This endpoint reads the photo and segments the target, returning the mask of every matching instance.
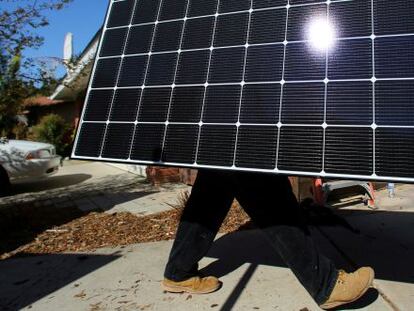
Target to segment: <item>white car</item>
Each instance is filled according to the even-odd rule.
[[[36,142],[17,140],[0,139],[0,195],[4,195],[8,193],[10,189],[10,182],[19,181],[31,181],[47,177],[54,174],[58,171],[61,161],[61,157],[56,154],[55,147],[51,144]]]

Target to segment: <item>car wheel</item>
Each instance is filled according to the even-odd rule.
[[[10,194],[11,190],[11,185],[9,177],[6,171],[3,167],[0,166],[0,197]]]

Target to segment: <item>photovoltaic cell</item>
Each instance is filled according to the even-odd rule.
[[[87,121],[107,121],[111,105],[114,91],[112,90],[94,90],[89,93],[88,104],[85,111],[83,120]]]
[[[178,87],[174,89],[169,118],[169,121],[174,122],[179,122],[196,123],[200,121],[201,115],[202,106],[204,94],[204,87]]]
[[[122,63],[118,82],[118,86],[122,87],[135,86],[141,86],[144,81],[144,76],[146,65],[148,60],[148,56],[134,56],[132,57],[124,57]]]
[[[227,167],[233,165],[234,155],[234,148],[237,131],[237,127],[233,125],[207,125],[202,127],[199,142],[199,146],[197,162],[202,165],[210,165]]]
[[[160,165],[260,171],[286,174],[381,180],[414,181],[414,2],[407,0],[330,0],[112,0],[104,26],[73,151],[74,158]]]
[[[127,43],[125,54],[131,54],[148,53],[150,50],[153,33],[154,29],[154,25],[143,25],[141,26],[137,26],[131,27]]]
[[[137,89],[119,89],[116,91],[114,99],[112,105],[110,121],[131,122],[135,122],[137,115],[138,107],[141,95],[141,89]]]
[[[283,97],[281,115],[281,120],[283,124],[312,124],[319,125],[324,122],[324,110],[325,88],[325,84],[320,82],[312,82],[310,83],[293,83],[285,84],[283,88]]]

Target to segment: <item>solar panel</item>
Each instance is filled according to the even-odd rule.
[[[234,170],[249,170],[285,174],[380,180],[414,181],[414,1],[405,0],[148,0],[111,0],[109,7],[73,151],[73,158],[131,163]]]

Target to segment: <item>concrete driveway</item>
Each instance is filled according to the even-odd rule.
[[[208,255],[201,263],[204,273],[219,276],[224,283],[222,290],[210,295],[167,294],[160,289],[163,270],[172,242],[167,241],[100,250],[86,254],[52,254],[43,256],[12,259],[0,262],[0,310],[92,310],[224,310],[279,310],[310,311],[319,309],[280,258],[269,248],[260,231],[250,230],[219,236]],[[337,267],[349,270],[362,265],[372,265],[376,271],[375,289],[370,290],[363,300],[342,310],[413,310],[414,296],[414,205],[414,186],[406,185],[397,188],[397,197],[389,200],[385,190],[377,193],[379,210],[372,211],[359,204],[349,206],[336,212],[347,222],[347,226],[322,222],[312,230],[321,251],[334,260]],[[112,183],[123,183],[128,175],[114,173],[111,177]],[[91,188],[93,183],[85,180],[80,184],[87,184],[82,191]]]
[[[170,209],[172,205],[176,204],[178,194],[189,189],[186,185],[178,184],[171,184],[160,187],[154,187],[146,183],[144,177],[132,174],[108,164],[99,162],[66,161],[57,174],[46,179],[34,182],[18,183],[13,185],[13,192],[11,196],[0,199],[0,208],[6,206],[15,206],[25,204],[34,204],[38,206],[52,206],[57,208],[66,207],[76,207],[83,211],[90,211],[95,210],[113,212],[125,211],[140,215],[145,215]]]

